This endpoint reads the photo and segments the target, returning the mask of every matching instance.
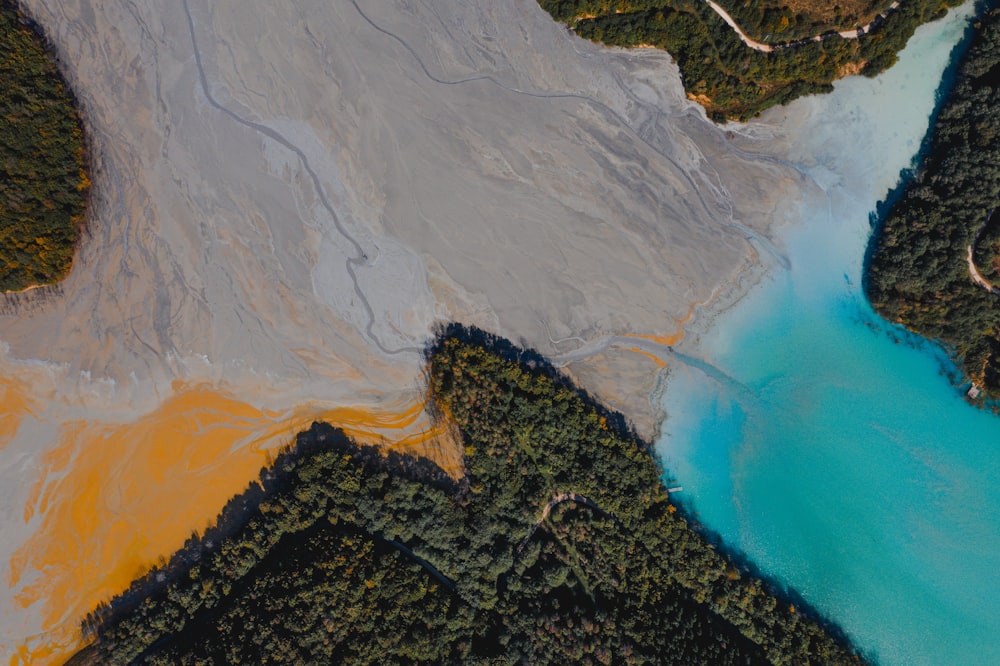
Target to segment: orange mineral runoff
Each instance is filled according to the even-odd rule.
[[[46,454],[24,511],[24,523],[37,525],[29,538],[13,555],[7,585],[16,591],[15,602],[20,608],[41,611],[43,633],[18,648],[9,665],[61,663],[81,645],[80,619],[97,605],[127,588],[131,581],[183,545],[193,531],[203,531],[231,497],[244,489],[274,453],[317,419],[341,427],[356,440],[384,444],[401,451],[430,457],[452,475],[461,473],[461,451],[450,443],[445,431],[431,423],[421,402],[401,406],[395,412],[310,404],[280,413],[256,407],[213,387],[174,385],[175,392],[154,410],[127,424],[77,420],[60,425],[57,445]],[[32,406],[13,383],[0,380],[0,447],[14,435],[22,418]]]
[[[0,377],[0,452],[13,439],[24,416],[31,413],[33,409],[33,405],[26,396],[26,390],[22,383],[16,380]]]

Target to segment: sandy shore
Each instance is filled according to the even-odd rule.
[[[80,613],[213,516],[224,498],[243,487],[271,451],[312,418],[324,417],[405,447],[427,440],[428,422],[417,413],[423,386],[421,349],[438,322],[456,320],[479,325],[558,357],[595,343],[594,352],[573,356],[566,367],[586,387],[625,412],[647,436],[655,431],[659,409],[650,396],[671,360],[653,353],[651,345],[679,341],[689,318],[762,262],[782,259],[767,234],[782,201],[794,199],[803,177],[767,155],[768,134],[713,126],[685,96],[675,67],[664,52],[606,49],[575,38],[528,0],[490,2],[211,2],[27,0],[27,7],[54,40],[82,105],[94,146],[93,220],[70,277],[57,289],[0,298],[0,488],[0,662],[45,663],[46,650],[68,649]],[[434,444],[429,453],[454,466],[455,446]],[[611,336],[644,336],[645,342],[597,348]]]

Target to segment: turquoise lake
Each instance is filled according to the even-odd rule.
[[[684,343],[686,353],[706,363],[675,364],[663,398],[667,416],[657,447],[670,473],[685,489],[676,496],[709,528],[842,627],[858,647],[880,664],[1000,664],[1000,419],[968,405],[948,374],[953,368],[940,350],[882,321],[870,310],[861,288],[863,258],[871,230],[868,216],[911,162],[926,131],[940,77],[970,18],[970,6],[918,31],[896,66],[876,80],[854,78],[840,83],[832,95],[802,100],[788,113],[800,119],[794,129],[793,158],[818,191],[779,231],[779,249],[789,259],[789,269],[776,266],[742,301],[713,320],[697,341]]]

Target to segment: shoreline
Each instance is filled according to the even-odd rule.
[[[962,507],[983,505],[983,515],[994,515],[998,498],[989,480],[998,467],[989,442],[995,441],[996,419],[968,406],[944,370],[946,358],[929,342],[912,351],[905,339],[895,340],[893,325],[872,312],[859,283],[866,269],[862,255],[872,232],[868,215],[915,153],[933,113],[936,72],[945,70],[970,16],[968,7],[945,24],[924,30],[893,72],[878,80],[846,82],[825,101],[802,102],[815,112],[789,130],[789,159],[813,155],[808,168],[825,187],[822,199],[806,200],[794,226],[777,230],[793,261],[790,279],[780,273],[757,284],[769,287],[723,319],[716,319],[717,333],[701,336],[702,352],[738,381],[730,384],[683,371],[669,378],[669,420],[657,449],[686,490],[680,497],[709,525],[746,550],[768,571],[799,590],[849,631],[863,647],[885,664],[937,663],[951,651],[967,662],[981,636],[946,617],[932,637],[925,633],[935,609],[949,603],[980,627],[993,627],[987,607],[995,586],[975,587],[995,565],[995,533]],[[854,528],[860,514],[886,544],[873,543]],[[914,543],[913,531],[932,524],[952,526],[923,538]],[[958,572],[952,565],[966,558],[980,562]],[[956,528],[951,512],[962,511],[965,529]],[[870,605],[852,602],[871,594]],[[823,478],[840,477],[832,489]],[[897,575],[871,575],[877,571],[902,572]],[[710,315],[699,323],[713,325]]]

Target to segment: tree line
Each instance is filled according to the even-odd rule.
[[[877,313],[922,335],[942,341],[970,379],[996,398],[1000,393],[1000,296],[975,283],[968,264],[968,252],[971,245],[974,265],[987,280],[1000,281],[998,217],[990,213],[1000,206],[1000,61],[1000,13],[992,9],[975,22],[971,43],[957,70],[952,88],[930,132],[929,148],[913,178],[905,185],[898,200],[879,221],[879,231],[874,235],[866,277],[866,292]]]
[[[759,41],[770,43],[788,42],[833,31],[838,32],[853,29],[872,22],[879,14],[889,10],[892,0],[864,0],[860,2],[833,3],[833,8],[827,7],[825,2],[805,3],[797,2],[792,6],[781,0],[716,0],[742,28],[746,34]],[[832,21],[821,18],[832,13]]]
[[[438,417],[453,422],[465,448],[466,475],[453,481],[431,463],[356,445],[332,426],[317,423],[274,461],[244,494],[230,502],[216,526],[85,620],[85,631],[96,641],[76,658],[104,664],[289,663],[672,664],[859,663],[860,659],[833,628],[793,604],[781,591],[740,568],[710,544],[671,502],[662,481],[664,473],[647,443],[635,438],[622,420],[585,395],[536,354],[471,328],[451,327],[429,351],[430,396]],[[575,494],[590,501],[564,501],[544,510],[553,497]]]
[[[828,39],[764,53],[748,48],[739,37],[703,0],[539,0],[539,4],[557,20],[566,23],[581,37],[610,45],[630,47],[646,45],[667,50],[678,64],[687,95],[707,108],[710,117],[719,123],[727,119],[746,120],[775,105],[785,104],[800,96],[831,91],[833,81],[853,71],[872,77],[896,63],[897,55],[919,25],[942,16],[948,7],[960,4],[959,0],[905,0],[889,17],[861,39],[842,39],[827,25]],[[772,34],[774,43],[795,41],[803,31],[818,28],[810,22],[799,31],[799,13],[755,0],[748,3],[726,3],[748,35]],[[802,14],[803,25],[809,20]]]

